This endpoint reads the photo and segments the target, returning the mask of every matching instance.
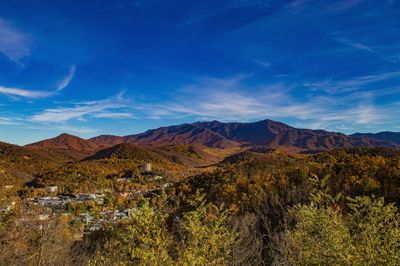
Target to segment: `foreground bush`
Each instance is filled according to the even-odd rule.
[[[232,258],[232,249],[237,234],[226,225],[228,220],[227,212],[212,204],[205,203],[204,197],[199,195],[191,202],[193,210],[186,213],[180,218],[170,219],[168,213],[163,210],[164,201],[152,207],[145,199],[142,205],[131,218],[128,225],[117,228],[110,228],[106,233],[110,235],[109,239],[89,264],[94,265],[229,265]]]
[[[295,220],[294,228],[286,231],[285,236],[286,245],[283,254],[291,264],[296,265],[400,265],[400,217],[398,209],[392,204],[385,205],[383,198],[376,199],[372,197],[357,197],[353,199],[349,199],[346,208],[341,208],[332,202],[319,201],[314,197],[310,205],[298,205],[291,210],[290,214]]]

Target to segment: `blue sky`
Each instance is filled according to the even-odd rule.
[[[241,0],[219,1],[144,1],[138,0],[68,1],[0,0],[0,140],[13,143],[24,144],[66,132],[86,138],[101,134],[127,135],[166,125],[208,120],[248,122],[269,118],[287,123],[297,127],[332,130],[347,133],[357,132],[400,131],[400,1],[394,0],[283,1]]]

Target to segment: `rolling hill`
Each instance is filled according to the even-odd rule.
[[[44,140],[24,146],[27,148],[34,150],[38,152],[46,153],[65,161],[73,161],[82,159],[94,153],[104,146],[98,145],[93,141],[83,139],[79,137],[64,133],[54,138]]]
[[[68,134],[64,133],[54,138],[44,140],[34,143],[27,145],[27,147],[39,147],[44,148],[61,149],[72,150],[92,152],[98,149],[98,146],[93,141],[87,140]]]
[[[86,158],[85,160],[95,160],[109,158],[128,159],[132,159],[145,161],[152,162],[167,162],[166,159],[161,156],[155,152],[145,147],[139,147],[141,146],[126,143],[122,143],[105,149],[100,150],[93,155]]]
[[[56,157],[52,156],[47,153],[38,152],[34,150],[28,148],[1,142],[0,143],[0,179],[8,178],[11,179],[22,179],[31,178],[32,176],[50,171],[62,164]]]

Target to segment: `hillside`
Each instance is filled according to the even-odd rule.
[[[240,143],[231,140],[222,135],[218,132],[208,128],[199,126],[195,123],[193,124],[186,124],[174,126],[158,128],[159,129],[149,130],[144,133],[135,135],[128,136],[124,138],[126,142],[145,144],[155,145],[176,144],[194,144],[201,145],[209,147],[226,148],[239,147]]]
[[[123,144],[119,144],[109,148],[96,152],[94,155],[87,158],[84,160],[96,160],[109,158],[126,159],[138,160],[142,161],[153,162],[166,162],[165,158],[164,158],[155,152],[147,148],[136,145],[124,143]]]
[[[96,146],[94,142],[80,138],[79,137],[64,133],[54,138],[48,139],[27,145],[27,147],[36,147],[47,148],[60,149],[73,150],[89,152],[95,151],[95,150],[99,148]]]
[[[34,143],[25,146],[25,147],[47,154],[57,157],[65,161],[75,160],[79,160],[84,158],[92,154],[101,148],[96,143],[89,140],[82,139],[82,138],[64,133],[54,138],[44,140]]]
[[[164,182],[174,182],[188,176],[197,174],[201,171],[180,162],[175,162],[168,157],[165,150],[148,146],[141,146],[127,143],[123,143],[108,148],[97,151],[96,153],[82,160],[76,162],[65,164],[59,167],[54,171],[39,175],[32,181],[30,185],[38,188],[56,184],[60,190],[65,192],[92,191],[99,189],[115,189],[115,183],[118,178],[129,178],[130,185],[147,186],[150,184],[142,172],[143,163],[151,163],[153,174],[161,175]]]
[[[226,157],[226,158],[219,163],[220,166],[224,166],[226,164],[236,164],[242,162],[248,162],[253,160],[275,152],[277,151],[274,149],[267,148],[263,147],[254,147],[256,148],[251,148],[247,150],[236,153]]]
[[[179,145],[168,145],[156,147],[158,153],[162,155],[169,160],[175,163],[191,167],[202,167],[207,166],[218,163],[227,156],[235,152],[238,149],[222,149],[212,148],[200,145],[190,144],[183,144]]]
[[[121,143],[124,143],[125,141],[124,137],[109,135],[99,135],[101,136],[94,137],[88,140],[99,148],[104,148],[114,146]]]
[[[217,163],[236,150],[231,149],[223,150],[197,145],[188,145],[184,144],[180,145],[170,145],[158,146],[142,145],[126,143],[122,143],[98,151],[94,154],[84,159],[85,160],[97,160],[109,158],[124,159],[140,160],[155,163],[170,163],[190,167],[194,167],[205,166]]]
[[[28,148],[18,146],[1,142],[0,143],[0,175],[1,179],[10,179],[14,180],[19,179],[23,180],[30,179],[35,175],[43,173],[50,171],[60,165],[61,163],[58,159],[43,153],[37,152]]]

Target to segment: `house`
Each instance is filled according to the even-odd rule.
[[[94,200],[97,198],[96,194],[82,194],[78,193],[80,194],[75,194],[75,197],[79,200],[81,201]]]
[[[148,181],[154,181],[163,179],[163,177],[158,175],[155,175],[155,176],[148,179]]]
[[[62,199],[58,197],[39,197],[41,198],[37,198],[36,201],[38,204],[49,207],[58,208],[62,208],[63,206],[67,201]]]
[[[116,179],[117,183],[129,183],[133,182],[130,180],[133,178],[129,177],[125,177],[123,178],[118,178]]]
[[[45,221],[49,219],[49,215],[47,214],[41,214],[37,216],[37,219],[40,221]]]
[[[162,187],[162,189],[165,189],[170,187],[173,186],[173,183],[165,183]]]
[[[130,194],[130,192],[121,192],[120,191],[119,196],[124,197],[128,197]]]
[[[50,193],[56,193],[58,191],[58,187],[53,185],[54,186],[50,186],[47,188],[47,192]]]

